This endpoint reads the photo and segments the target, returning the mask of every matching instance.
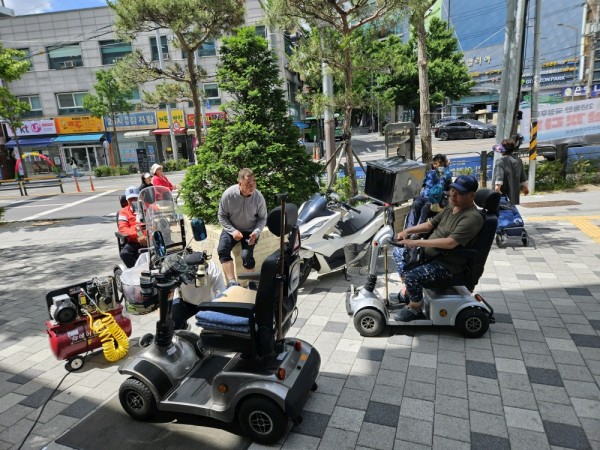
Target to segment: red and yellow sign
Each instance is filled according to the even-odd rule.
[[[173,129],[176,131],[185,127],[184,114],[183,110],[171,110],[171,117],[173,124]],[[168,117],[166,111],[157,111],[156,114],[159,128],[169,128]]]
[[[227,114],[225,112],[219,111],[217,112],[208,112],[205,114],[207,123],[207,126],[210,126],[212,120],[223,120],[227,118]],[[189,128],[193,128],[195,124],[194,122],[195,116],[195,114],[187,114],[187,124]]]
[[[104,122],[102,119],[87,115],[83,115],[81,116],[70,116],[60,117],[55,119],[56,129],[59,134],[69,134],[90,133],[101,132],[105,131]]]

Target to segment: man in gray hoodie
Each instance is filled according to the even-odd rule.
[[[266,224],[267,213],[266,204],[263,196],[256,188],[256,182],[252,169],[242,168],[238,175],[238,184],[229,187],[223,194],[220,201],[218,213],[219,222],[223,228],[218,247],[218,254],[228,286],[237,285],[231,251],[239,241],[242,246],[242,265],[247,271],[252,271],[255,266],[253,251],[262,230]]]

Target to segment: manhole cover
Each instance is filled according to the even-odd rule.
[[[547,201],[535,202],[521,203],[520,207],[521,206],[525,208],[530,208],[551,207],[566,206],[581,205],[581,203],[571,200],[557,200],[555,201]]]

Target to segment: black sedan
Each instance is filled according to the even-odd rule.
[[[441,140],[474,138],[479,139],[494,137],[496,134],[496,126],[487,124],[476,120],[468,119],[461,119],[456,121],[450,122],[441,126],[435,130],[435,137]]]

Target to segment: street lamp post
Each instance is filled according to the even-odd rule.
[[[571,100],[572,102],[574,98],[575,86],[575,82],[578,78],[579,63],[578,65],[579,57],[578,51],[579,39],[579,31],[578,27],[562,23],[558,23],[557,25],[563,27],[569,28],[575,31],[575,49],[574,47],[575,55],[575,67],[572,92]]]

